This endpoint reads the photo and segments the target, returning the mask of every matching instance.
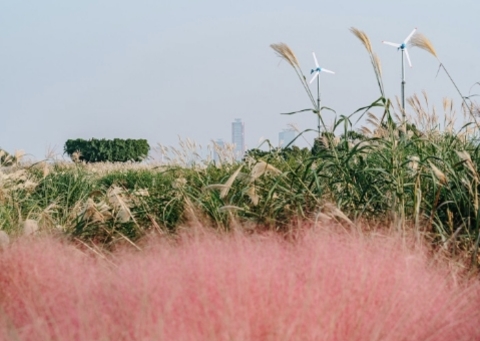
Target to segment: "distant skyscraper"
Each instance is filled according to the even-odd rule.
[[[235,158],[238,160],[242,159],[245,153],[245,130],[244,123],[240,120],[242,119],[235,119],[235,120],[232,124],[232,143],[233,143],[235,147],[234,152],[235,150]]]
[[[225,142],[222,140],[224,139],[217,139],[214,144],[213,156],[213,160],[217,163],[222,160],[220,156],[225,147]]]
[[[279,147],[283,148],[285,147],[295,139],[296,135],[296,134],[295,130],[288,128],[290,129],[283,129],[279,134]]]

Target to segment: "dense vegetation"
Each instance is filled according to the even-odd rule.
[[[125,236],[134,240],[150,229],[158,229],[173,232],[185,222],[197,219],[222,229],[230,229],[237,222],[256,222],[268,229],[283,230],[295,220],[335,219],[348,224],[352,221],[362,220],[391,222],[400,230],[409,227],[432,233],[438,243],[452,247],[458,243],[472,251],[476,250],[480,220],[478,193],[480,154],[478,147],[467,134],[424,129],[419,135],[388,120],[384,128],[380,123],[373,133],[360,140],[352,140],[345,133],[332,139],[324,138],[322,147],[313,154],[307,150],[288,151],[274,150],[269,153],[249,153],[243,162],[218,165],[210,163],[193,167],[123,164],[44,163],[3,167],[0,176],[0,229],[13,232],[27,219],[36,221],[42,229],[60,229],[73,235],[108,243]],[[348,131],[348,121],[343,119],[342,123]]]
[[[112,140],[100,139],[95,139],[85,140],[83,139],[67,140],[64,149],[65,153],[71,157],[73,161],[98,162],[124,162],[131,161],[138,162],[144,160],[147,156],[150,148],[147,140],[143,139],[133,140],[135,139],[119,139],[117,138]]]

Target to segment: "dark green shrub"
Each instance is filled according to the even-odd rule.
[[[73,140],[67,140],[64,147],[64,152],[68,154],[74,161],[97,162],[123,162],[132,161],[137,162],[141,161],[147,157],[150,147],[146,139],[141,139],[136,140],[132,139],[126,139],[128,140],[118,139],[109,140],[103,139],[92,139],[90,140],[77,139]]]

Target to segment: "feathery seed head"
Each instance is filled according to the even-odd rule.
[[[435,176],[439,181],[442,185],[446,185],[448,181],[446,175],[432,163],[429,160],[429,164]]]
[[[367,114],[367,122],[371,124],[375,129],[379,127],[380,127],[380,122],[379,120],[373,113],[369,112]]]
[[[256,191],[256,187],[253,185],[249,187],[246,193],[250,199],[253,205],[256,206],[258,205],[259,200],[259,196]]]
[[[411,46],[420,48],[426,51],[434,56],[434,57],[438,59],[438,56],[434,47],[430,40],[424,35],[420,33],[417,33],[411,38],[410,42]]]
[[[350,30],[362,43],[370,54],[373,54],[373,52],[370,40],[366,34],[366,33],[354,27],[351,27]]]
[[[300,68],[299,63],[297,58],[293,52],[287,44],[283,43],[279,43],[275,44],[271,44],[270,47],[276,52],[278,56],[287,61],[292,67],[295,67]]]
[[[422,90],[422,94],[424,98],[425,103],[428,109],[429,104],[429,100],[428,95],[426,91],[427,90]]]
[[[263,161],[259,161],[253,168],[250,174],[250,177],[251,181],[254,181],[261,176],[266,173],[282,174],[280,173],[282,172],[273,166]]]
[[[369,137],[373,135],[372,131],[367,127],[363,126],[360,130],[362,134]]]
[[[131,212],[129,207],[131,203],[124,190],[120,187],[113,185],[108,189],[107,194],[107,198],[109,203],[117,212],[117,218],[122,222],[126,222],[132,219],[133,221],[133,216]]]
[[[88,199],[84,205],[83,209],[79,215],[81,215],[83,220],[93,223],[102,222],[111,217],[111,212],[110,214],[111,207],[104,202],[97,203],[96,204],[92,198],[88,198]]]
[[[327,149],[331,148],[329,147],[329,143],[328,139],[326,135],[322,135],[321,138],[323,146]]]
[[[227,181],[223,186],[222,190],[221,188],[220,196],[221,198],[225,198],[227,195],[233,183],[239,174],[243,166],[240,166],[230,177]]]
[[[464,161],[466,166],[475,178],[479,177],[478,176],[475,166],[473,162],[469,153],[465,151],[456,151],[457,154],[462,161]]]

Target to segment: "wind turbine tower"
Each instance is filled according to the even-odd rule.
[[[315,65],[315,69],[310,70],[312,75],[313,73],[313,76],[309,83],[310,85],[316,78],[317,80],[317,106],[318,124],[317,129],[318,127],[318,134],[320,138],[320,135],[321,111],[320,82],[320,73],[323,72],[333,74],[335,74],[335,72],[322,68],[320,68],[318,61],[314,52],[312,52],[313,57]]]
[[[405,55],[407,60],[410,67],[412,67],[411,61],[409,55],[407,48],[407,45],[410,40],[416,31],[417,29],[416,27],[407,37],[401,44],[389,42],[387,41],[383,41],[383,43],[397,48],[397,50],[401,50],[402,54],[401,53],[402,73],[401,94],[403,114],[403,118],[405,119],[405,82],[406,84],[405,77]]]

